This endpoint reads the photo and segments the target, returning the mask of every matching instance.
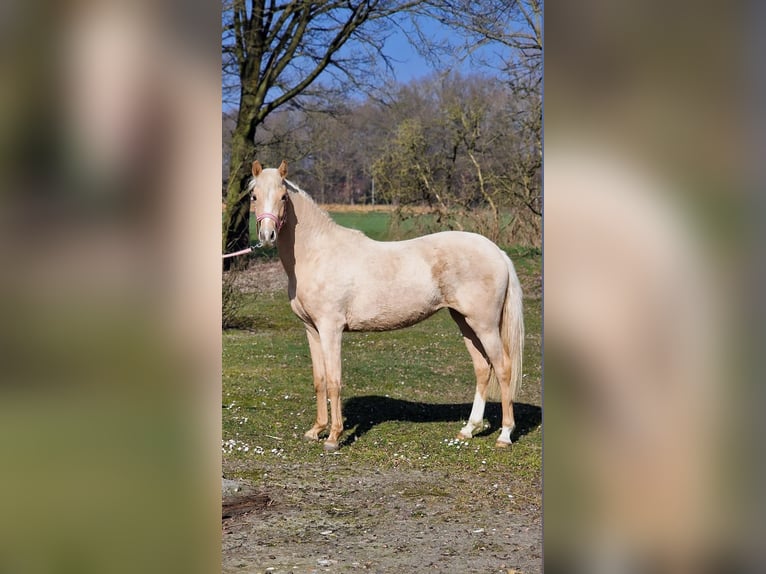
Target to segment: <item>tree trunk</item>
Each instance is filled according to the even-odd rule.
[[[253,141],[253,120],[254,112],[248,112],[243,104],[240,110],[240,116],[235,129],[232,135],[230,172],[226,193],[226,207],[224,212],[222,225],[223,253],[229,253],[248,248],[250,244],[249,224],[250,204],[250,198],[247,189],[247,184],[251,176],[250,163],[254,158],[255,147]],[[239,268],[247,262],[246,255],[230,258],[224,260],[224,269]]]

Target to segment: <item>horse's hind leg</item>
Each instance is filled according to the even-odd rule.
[[[317,411],[316,420],[313,426],[304,434],[304,438],[308,440],[319,440],[319,434],[325,431],[328,424],[327,401],[327,389],[325,373],[324,358],[318,332],[313,327],[307,326],[306,330],[312,362],[313,376],[313,380],[317,404]]]
[[[511,388],[511,360],[504,348],[498,325],[492,321],[478,322],[472,322],[470,318],[466,318],[466,322],[478,338],[484,351],[484,355],[487,359],[500,387],[501,396],[502,422],[501,432],[496,442],[497,447],[508,447],[511,443],[511,434],[515,426],[512,403]]]
[[[473,330],[467,323],[463,315],[454,310],[450,309],[450,314],[457,324],[460,330],[473,363],[476,380],[476,389],[472,409],[467,423],[458,434],[458,439],[468,439],[472,437],[474,431],[483,425],[484,412],[486,404],[486,396],[491,372],[490,365],[484,353],[483,346]]]
[[[511,434],[515,426],[511,392],[511,362],[510,358],[503,348],[503,343],[499,332],[496,328],[478,334],[500,387],[501,397],[502,419],[501,433],[496,442],[496,447],[508,447],[511,443]]]

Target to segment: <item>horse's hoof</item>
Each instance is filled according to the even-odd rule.
[[[312,433],[312,431],[307,431],[303,436],[303,440],[310,442],[315,442],[319,440],[318,434]]]
[[[509,448],[512,444],[511,442],[507,442],[499,440],[497,440],[495,444],[496,448]]]
[[[463,441],[471,439],[472,437],[471,435],[467,435],[461,432],[459,433],[458,433],[456,438],[459,440]]]
[[[325,451],[330,452],[338,451],[339,445],[337,442],[330,442],[329,440],[324,442],[323,447]]]

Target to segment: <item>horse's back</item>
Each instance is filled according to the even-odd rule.
[[[502,261],[504,257],[502,250],[493,242],[486,237],[477,233],[462,231],[443,231],[400,242],[404,244],[410,242],[414,244],[422,244],[440,250],[446,250],[457,255],[465,254],[471,256],[478,257],[477,263],[484,264],[493,260]]]

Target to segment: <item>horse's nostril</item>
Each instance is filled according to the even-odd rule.
[[[276,238],[276,232],[273,230],[261,230],[259,234],[259,239],[260,237],[261,242],[269,244],[275,242]]]

